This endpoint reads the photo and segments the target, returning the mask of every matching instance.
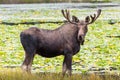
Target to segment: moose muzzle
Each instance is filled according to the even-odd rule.
[[[84,40],[85,36],[83,35],[79,35],[78,37],[78,41],[79,40],[81,45],[84,45]]]

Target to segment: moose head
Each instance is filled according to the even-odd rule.
[[[96,19],[100,16],[101,12],[101,9],[98,9],[97,12],[97,14],[91,15],[84,18],[86,19],[82,20],[79,20],[78,17],[74,16],[72,16],[72,22],[70,19],[70,15],[69,10],[61,10],[61,11],[63,15],[67,20],[69,22],[72,24],[73,24],[77,25],[75,26],[78,27],[78,37],[77,35],[78,42],[79,40],[82,46],[84,44],[85,36],[88,30],[88,25],[91,24],[96,21]],[[66,14],[65,15],[65,13],[66,13]]]

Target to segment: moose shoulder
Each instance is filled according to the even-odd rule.
[[[62,70],[64,76],[67,70],[68,72],[68,74],[71,75],[72,67],[71,68],[72,60],[72,56],[76,54],[80,49],[80,45],[82,45],[84,44],[85,36],[88,30],[87,29],[87,25],[93,23],[99,16],[101,12],[100,8],[97,12],[97,16],[95,13],[93,17],[92,15],[86,17],[85,20],[79,20],[76,16],[72,16],[72,20],[70,20],[70,14],[68,10],[62,10],[62,13],[64,17],[65,17],[68,22],[64,24],[58,28],[54,30],[38,29],[40,28],[32,27],[22,32],[21,31],[20,37],[22,45],[25,51],[25,57],[24,61],[22,65],[22,69],[27,71],[30,72],[32,64],[32,62],[34,58],[35,54],[38,54],[44,57],[50,58],[53,57],[61,55],[64,55],[63,67]]]

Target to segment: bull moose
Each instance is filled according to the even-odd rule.
[[[101,9],[98,9],[96,14],[85,17],[85,20],[79,20],[76,16],[72,16],[72,20],[70,20],[70,15],[69,10],[61,10],[61,11],[63,15],[67,21],[67,22],[62,25],[59,27],[53,30],[41,29],[40,29],[36,27],[32,27],[28,29],[21,32],[20,37],[21,42],[25,52],[25,58],[23,63],[21,67],[22,67],[22,69],[28,72],[30,72],[33,60],[35,55],[37,54],[47,58],[57,57],[55,56],[63,55],[64,57],[62,71],[62,73],[64,76],[67,71],[70,76],[72,73],[72,66],[71,68],[72,62],[72,56],[79,52],[80,48],[80,45],[83,45],[85,40],[85,36],[88,30],[88,28],[87,26],[92,23],[98,18],[101,13]]]

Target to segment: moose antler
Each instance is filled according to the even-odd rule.
[[[101,13],[101,9],[98,9],[97,14],[98,15],[94,14],[93,16],[91,15],[86,17],[86,20],[88,23],[89,24],[93,23],[100,15]],[[91,17],[91,22],[90,20]]]
[[[70,19],[70,15],[69,10],[65,9],[67,10],[61,10],[61,11],[63,15],[68,21],[69,22],[73,24],[77,24],[76,23],[71,21]],[[65,13],[66,13],[66,14],[65,15]]]

